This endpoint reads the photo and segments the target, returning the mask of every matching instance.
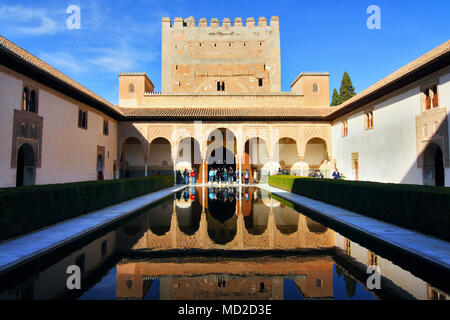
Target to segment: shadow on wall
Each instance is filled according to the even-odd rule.
[[[173,174],[172,151],[171,144],[166,138],[160,137],[153,139],[150,143],[146,138],[132,122],[121,122],[119,125],[118,152],[119,166],[119,172],[118,177],[123,178],[137,177],[155,175],[168,175]]]
[[[426,111],[416,117],[416,139],[418,154],[416,160],[407,172],[401,183],[408,183],[406,178],[418,169],[422,172],[422,181],[420,181],[423,185],[436,186],[450,186],[450,177],[445,178],[445,170],[450,168],[449,147],[448,115],[446,108],[434,108],[436,109]],[[432,114],[438,112],[441,114],[440,119]],[[445,117],[443,115],[445,110]],[[425,113],[430,113],[429,115]]]

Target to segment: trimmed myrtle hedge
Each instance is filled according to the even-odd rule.
[[[44,227],[52,224],[97,210],[152,192],[169,187],[174,184],[173,175],[168,176],[157,176],[101,181],[93,181],[47,185],[41,185],[13,188],[6,188],[0,189],[0,240],[6,239]]]
[[[412,229],[450,241],[450,187],[436,187],[416,185],[380,183],[372,182],[352,181],[284,176],[269,176],[269,185],[347,209],[364,215],[400,226],[408,229]]]

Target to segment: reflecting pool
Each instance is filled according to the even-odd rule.
[[[53,255],[49,255],[2,280],[0,287],[0,299],[161,299],[165,300],[184,299],[248,299],[253,300],[280,299],[291,300],[314,299],[449,299],[448,293],[415,275],[413,271],[405,269],[377,254],[375,249],[367,248],[297,211],[287,202],[276,200],[263,189],[255,188],[214,188],[199,187],[184,189],[120,222],[101,231]],[[81,290],[68,290],[66,284],[69,276],[66,271],[69,265],[78,265],[82,273]],[[372,288],[368,280],[367,266],[377,267],[380,274],[380,289]]]

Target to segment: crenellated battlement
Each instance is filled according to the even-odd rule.
[[[231,28],[237,27],[241,28],[264,27],[279,28],[279,16],[271,16],[269,23],[265,17],[259,17],[257,21],[252,17],[248,17],[245,21],[240,17],[236,17],[233,22],[230,18],[224,18],[221,23],[220,20],[216,18],[212,18],[209,22],[206,18],[202,18],[197,21],[193,16],[184,19],[181,17],[176,17],[173,21],[168,17],[162,18],[162,22],[163,28],[219,28],[221,27],[226,29]]]

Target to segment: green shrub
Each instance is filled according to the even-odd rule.
[[[47,185],[41,185],[13,188],[6,188],[0,189],[0,240],[2,240],[35,230],[52,224],[97,210],[152,192],[172,186],[174,182],[172,174],[168,176],[156,176],[116,180],[94,181]]]
[[[347,181],[328,179],[322,179],[279,175],[269,177],[269,184],[275,187],[350,210],[370,217],[388,222],[405,228],[412,229],[450,241],[450,187],[437,187],[416,185],[396,184],[356,181]]]

